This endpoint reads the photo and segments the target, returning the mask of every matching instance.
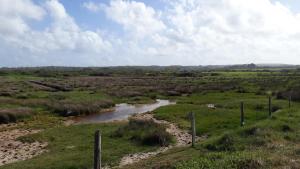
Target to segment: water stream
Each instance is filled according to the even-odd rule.
[[[160,107],[168,105],[175,104],[175,102],[172,102],[168,100],[163,100],[157,99],[155,103],[151,104],[143,104],[133,105],[124,103],[116,105],[114,110],[107,112],[99,114],[94,114],[82,117],[76,120],[76,123],[81,123],[85,124],[88,123],[92,123],[109,122],[119,120],[125,120],[132,115],[138,113],[143,113],[147,112],[152,111]]]

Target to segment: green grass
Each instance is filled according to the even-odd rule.
[[[300,114],[298,104],[294,103],[294,108],[290,109],[284,109],[274,114],[272,118],[264,119],[250,125],[243,127],[237,127],[233,129],[228,129],[222,133],[209,137],[207,140],[197,143],[195,148],[179,148],[171,150],[158,156],[123,168],[154,168],[156,167],[182,169],[188,168],[189,169],[228,169],[226,168],[235,169],[251,169],[296,168],[300,167],[299,159],[300,151],[300,128],[299,124]]]
[[[95,92],[83,91],[73,91],[69,92],[61,92],[56,94],[60,95],[60,94],[66,97],[66,100],[70,100],[75,102],[90,101],[99,101],[103,100],[110,99],[110,97],[99,91]]]
[[[209,135],[217,135],[229,129],[239,128],[240,124],[240,102],[243,101],[245,105],[245,120],[246,126],[254,123],[260,120],[268,118],[268,101],[267,97],[263,96],[259,96],[252,94],[228,93],[211,93],[203,95],[193,95],[189,97],[183,97],[179,98],[177,104],[163,107],[155,110],[155,118],[162,119],[173,122],[177,124],[181,127],[187,129],[190,127],[190,122],[187,115],[191,111],[195,112],[196,118],[196,124],[197,134],[200,135],[208,134]],[[282,100],[273,100],[273,105],[278,107],[283,108],[287,106],[287,102]],[[216,109],[211,109],[207,107],[207,104],[215,104]]]
[[[198,135],[208,135],[209,139],[196,145],[196,149],[174,149],[175,154],[168,153],[161,155],[156,158],[144,161],[140,164],[136,164],[131,168],[149,168],[158,165],[180,168],[216,168],[220,165],[229,168],[239,168],[243,165],[257,166],[266,165],[267,160],[272,162],[276,157],[263,159],[262,152],[267,153],[271,153],[271,149],[264,152],[264,146],[269,146],[268,142],[272,143],[276,141],[281,144],[287,141],[297,143],[299,139],[299,134],[293,133],[300,127],[296,125],[300,113],[297,110],[299,105],[294,102],[292,111],[287,109],[287,102],[283,100],[273,100],[273,105],[281,105],[281,110],[273,115],[272,119],[268,119],[267,96],[258,96],[254,94],[226,92],[224,93],[208,93],[204,95],[194,95],[177,98],[177,105],[172,105],[159,108],[154,113],[157,118],[167,120],[177,124],[184,129],[189,129],[190,123],[186,114],[191,111],[196,112],[196,126]],[[59,122],[63,119],[50,114],[44,116],[48,113],[42,113],[34,117],[32,121],[28,120],[24,125],[30,128],[37,128],[40,126],[46,130],[41,133],[20,139],[29,141],[34,140],[49,142],[48,152],[42,155],[26,161],[5,166],[1,168],[6,169],[10,168],[15,169],[21,166],[26,169],[53,168],[57,169],[80,168],[89,168],[92,166],[93,151],[93,134],[95,130],[100,129],[103,133],[103,161],[105,165],[117,165],[121,157],[130,153],[140,152],[153,150],[157,148],[156,146],[146,146],[129,138],[144,133],[142,127],[131,131],[124,123],[81,125],[66,127],[61,126]],[[245,103],[245,117],[246,123],[245,127],[240,128],[240,111],[239,106],[241,98]],[[111,137],[120,129],[126,129],[125,137]],[[207,108],[207,103],[212,103],[216,105],[217,109],[211,109]],[[153,128],[149,125],[149,132]],[[293,118],[289,116],[289,110]]]
[[[300,82],[298,70],[294,69],[287,72],[282,72],[278,69],[261,70],[257,69],[249,70],[244,69],[211,71],[191,71],[192,75],[182,76],[180,71],[170,70],[154,71],[155,75],[146,78],[142,71],[136,70],[131,73],[129,68],[126,72],[122,71],[112,72],[110,77],[101,77],[91,78],[88,87],[78,79],[76,88],[69,84],[76,78],[87,77],[88,73],[83,75],[79,72],[66,72],[62,71],[48,72],[52,76],[38,77],[42,74],[28,71],[26,75],[19,73],[10,73],[1,77],[0,91],[5,92],[9,91],[11,96],[1,97],[0,109],[23,107],[29,107],[35,110],[35,114],[23,120],[24,124],[19,128],[44,129],[41,133],[19,139],[25,141],[31,141],[36,140],[49,142],[48,152],[32,159],[0,167],[4,169],[83,169],[92,167],[93,151],[93,135],[95,130],[100,129],[103,133],[103,164],[108,165],[117,165],[120,158],[126,154],[154,150],[158,146],[147,146],[132,140],[132,137],[137,136],[142,138],[150,131],[155,131],[150,134],[158,133],[152,126],[131,129],[124,123],[81,125],[66,127],[62,125],[65,119],[49,112],[53,110],[45,105],[56,102],[58,109],[66,104],[66,109],[74,107],[92,108],[92,103],[110,101],[114,103],[152,103],[156,98],[160,98],[176,100],[177,104],[158,108],[154,113],[156,118],[166,120],[177,124],[184,129],[189,129],[190,122],[187,116],[188,112],[193,111],[196,115],[196,123],[197,135],[209,135],[207,140],[197,143],[195,148],[176,148],[152,158],[124,168],[189,168],[193,169],[204,168],[212,169],[223,168],[287,168],[300,168],[300,128],[299,124],[300,114],[300,104],[293,102],[291,111],[287,108],[288,104],[286,100],[277,100],[273,97],[273,106],[281,109],[270,119],[268,115],[268,101],[267,92],[274,95],[278,91],[288,91],[290,87],[296,86]],[[53,83],[70,85],[71,92],[50,92],[30,86],[27,82],[29,80],[39,80]],[[245,102],[245,127],[240,127],[240,101]],[[116,131],[123,130],[124,137],[111,137]],[[207,104],[215,104],[217,108],[212,109],[207,108]],[[177,93],[173,96],[169,96],[173,93]]]
[[[125,138],[119,138],[111,137],[112,133],[124,124],[96,124],[92,125],[77,125],[69,127],[58,127],[46,130],[38,134],[24,138],[20,140],[36,140],[49,143],[48,149],[49,151],[40,156],[34,158],[26,161],[19,162],[1,167],[1,169],[49,169],[85,169],[92,168],[93,160],[93,149],[94,133],[96,130],[100,130],[102,135],[102,155],[103,165],[117,165],[121,157],[130,153],[149,151],[155,149],[155,147],[149,146],[141,146],[130,141]]]
[[[110,99],[111,97],[99,91],[94,92],[90,91],[83,91],[73,90],[75,91],[63,92],[55,92],[39,91],[29,92],[25,94],[27,94],[29,98],[50,99],[55,100],[66,100],[75,102],[90,101],[99,101],[107,99]]]
[[[0,74],[0,77],[2,77],[12,81],[16,81],[17,82],[27,80],[35,80],[42,79],[41,77],[37,77],[33,75],[26,75],[16,74],[12,73],[12,74],[3,75],[1,76]]]
[[[32,116],[29,118],[24,120],[24,124],[20,126],[20,128],[37,129],[50,129],[56,127],[61,127],[65,119],[62,117],[56,115],[52,113],[46,112],[48,111],[43,111],[41,110],[33,116]]]

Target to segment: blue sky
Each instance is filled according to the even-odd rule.
[[[299,1],[295,0],[273,0],[273,2],[276,2],[277,1],[285,5],[294,12],[299,12],[300,10],[300,5]]]
[[[91,1],[83,0],[60,0],[60,1],[64,6],[71,16],[73,16],[78,23],[84,27],[88,29],[96,30],[97,29],[107,29],[111,30],[111,29],[117,32],[122,32],[119,27],[119,25],[107,19],[104,13],[103,12],[95,13],[89,12],[81,5],[86,2],[90,2],[108,4],[110,3],[110,0],[89,0]],[[158,10],[164,10],[166,7],[166,2],[165,4],[163,0],[136,0],[137,2],[141,2],[148,6],[150,6],[155,9]],[[279,2],[283,4],[292,11],[295,12],[299,12],[300,10],[300,3],[296,0],[272,0],[272,2]],[[45,0],[34,0],[38,3],[41,3]],[[45,21],[44,26],[48,23],[46,22]]]
[[[241,0],[176,0],[170,1],[164,0],[24,0],[0,0],[0,67],[35,66],[104,66],[127,65],[197,65],[220,64],[271,63],[300,64],[300,23],[300,2],[293,0],[253,0],[249,1]]]
[[[96,12],[98,13],[87,11],[83,6],[84,3],[89,2],[100,3],[109,5],[110,1],[111,0],[88,0],[90,1],[84,0],[60,0],[60,1],[64,6],[66,10],[76,21],[80,26],[86,29],[93,30],[101,29],[104,30],[113,30],[113,32],[119,34],[117,35],[122,35],[122,33],[124,33],[120,27],[117,23],[113,22],[106,17],[104,12]],[[141,2],[148,6],[150,6],[155,9],[158,10],[162,10],[164,9],[166,4],[165,4],[163,0],[137,0],[137,2]],[[43,29],[49,26],[50,20],[49,18],[44,18],[46,19],[42,22],[33,22],[32,26],[36,29]],[[44,4],[42,3],[46,0],[34,0],[33,2],[37,3],[38,4]]]

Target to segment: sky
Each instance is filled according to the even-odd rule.
[[[0,0],[0,67],[62,66],[105,66],[138,65],[212,65],[259,63],[271,63],[300,64],[300,2],[296,0],[156,0]]]

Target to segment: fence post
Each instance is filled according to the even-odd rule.
[[[272,106],[271,103],[272,105],[271,101],[272,103],[271,96],[269,96],[269,101],[268,105],[269,111],[269,117],[272,117]]]
[[[192,137],[192,147],[196,146],[195,145],[196,130],[195,125],[195,116],[194,112],[190,112],[191,123]]]
[[[101,134],[99,130],[98,129],[95,133],[94,144],[94,169],[101,169]]]
[[[241,102],[240,108],[241,114],[241,115],[240,119],[241,117],[240,121],[241,119],[240,124],[242,126],[244,126],[245,122],[244,124],[244,102]]]
[[[289,108],[291,108],[291,101],[292,99],[290,94],[289,99]]]

